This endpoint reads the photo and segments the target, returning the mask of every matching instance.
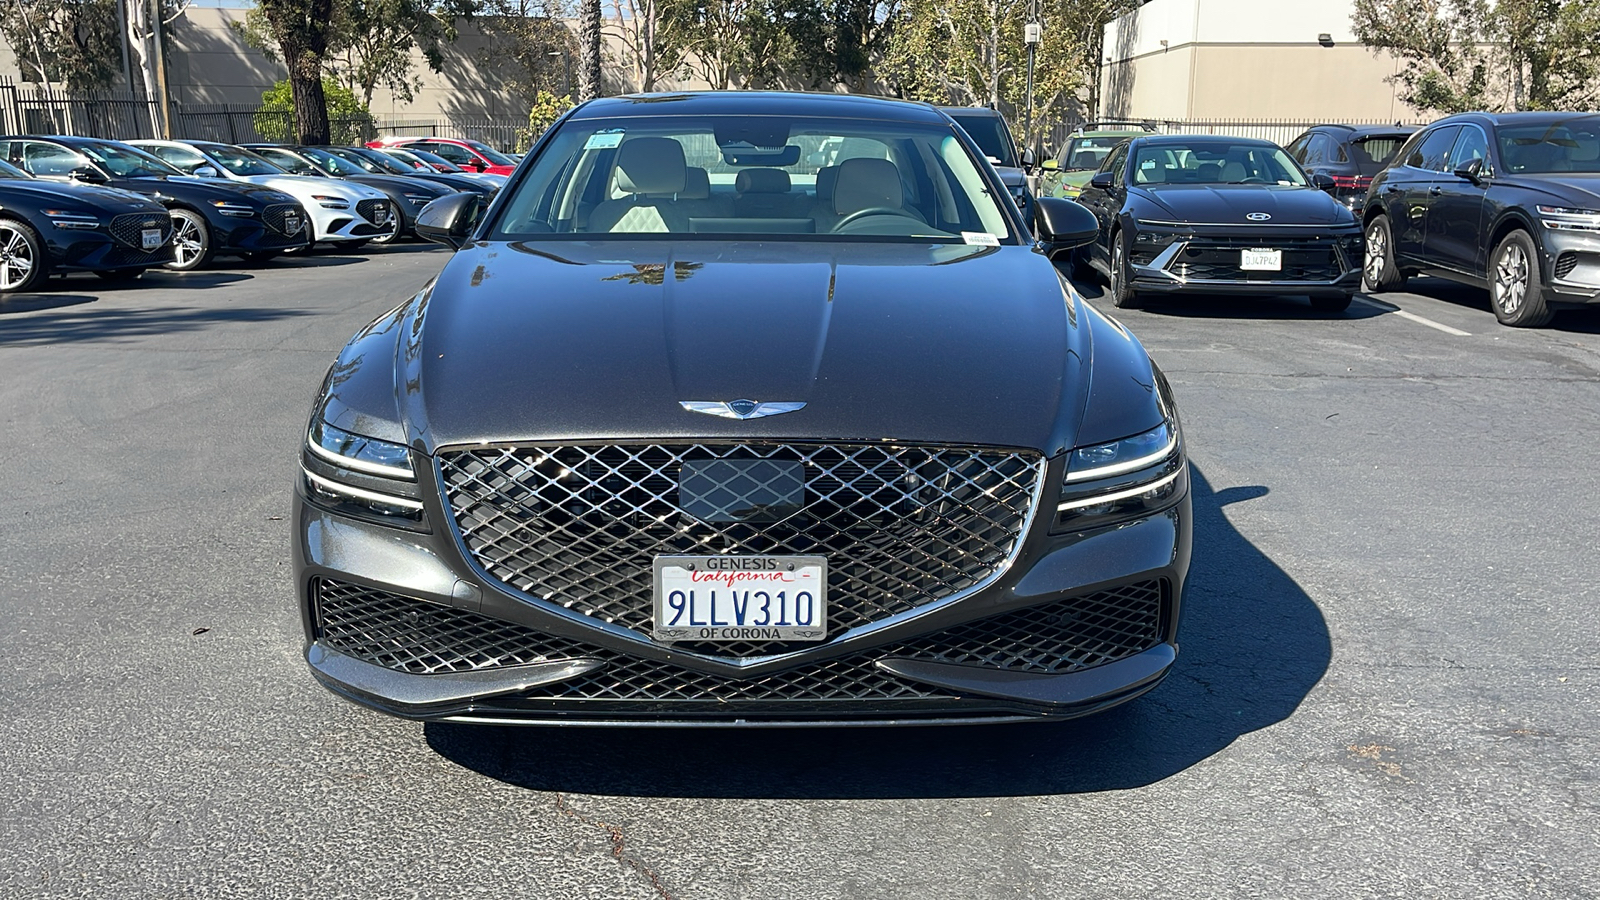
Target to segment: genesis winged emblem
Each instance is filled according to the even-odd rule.
[[[688,411],[728,418],[743,420],[766,417],[795,411],[804,407],[806,402],[759,402],[746,399],[738,399],[729,401],[681,401],[680,405]]]

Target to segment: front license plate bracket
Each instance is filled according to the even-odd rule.
[[[659,556],[654,559],[652,637],[659,641],[783,641],[814,642],[824,640],[827,634],[827,560],[821,556],[755,555],[712,555],[704,556]]]

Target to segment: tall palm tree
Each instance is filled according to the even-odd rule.
[[[578,93],[579,102],[587,101],[599,96],[601,89],[601,33],[602,21],[601,0],[581,0],[579,30],[580,58]]]

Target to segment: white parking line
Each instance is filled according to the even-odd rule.
[[[1458,329],[1409,312],[1391,304],[1363,297],[1357,297],[1352,299],[1378,309],[1393,313],[1398,316],[1454,336],[1471,336],[1471,333]]]

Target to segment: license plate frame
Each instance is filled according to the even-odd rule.
[[[285,233],[291,235],[297,234],[302,230],[304,223],[302,217],[297,214],[291,213],[284,216],[284,223]]]
[[[1282,249],[1250,248],[1240,250],[1240,270],[1245,271],[1270,271],[1275,272],[1282,271]]]
[[[150,251],[158,249],[166,242],[159,228],[145,228],[141,230],[141,246],[143,250]]]
[[[697,641],[707,642],[764,641],[819,642],[827,637],[827,558],[822,556],[767,554],[655,556],[653,563],[652,596],[652,638],[660,642]]]

